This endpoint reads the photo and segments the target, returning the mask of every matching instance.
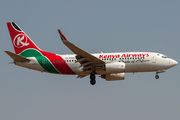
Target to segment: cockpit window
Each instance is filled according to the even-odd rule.
[[[169,58],[167,56],[163,55],[162,58]]]

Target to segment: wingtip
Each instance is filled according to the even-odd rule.
[[[57,29],[61,39],[63,42],[66,41],[67,41],[67,39],[63,34],[60,29]]]
[[[61,33],[61,30],[59,29],[56,30],[60,33]]]

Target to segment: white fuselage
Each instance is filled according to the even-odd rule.
[[[164,55],[159,53],[147,52],[126,52],[124,53],[109,53],[91,54],[94,56],[100,59],[106,63],[106,64],[116,62],[121,62],[125,64],[125,68],[123,72],[122,70],[123,73],[128,73],[133,72],[131,73],[140,72],[162,72],[176,65],[177,63],[176,61],[170,58],[168,58]],[[78,62],[76,62],[76,55],[74,54],[70,55],[60,55],[68,65],[75,74],[88,75],[92,72],[90,71],[83,71],[80,63]],[[40,71],[44,71],[43,67],[42,67],[34,57],[30,57],[31,61],[22,63],[20,62],[16,62],[16,65]],[[96,74],[110,74],[113,72],[107,72],[106,70],[98,69],[96,70]]]
[[[107,63],[116,62],[121,62],[125,63],[125,68],[124,73],[125,73],[134,72],[132,73],[139,72],[149,72],[165,70],[170,68],[176,65],[177,63],[176,61],[170,58],[168,58],[164,55],[159,53],[147,52],[128,52],[124,53],[107,53],[95,54],[91,54],[98,58],[102,60]],[[87,75],[85,74],[90,74],[91,71],[83,71],[81,66],[79,63],[75,63],[76,60],[75,55],[61,55],[61,56],[67,63],[70,68],[77,74],[82,74]],[[99,74],[110,74],[105,71],[101,70],[97,70],[96,73]]]

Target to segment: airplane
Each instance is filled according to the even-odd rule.
[[[83,50],[72,43],[68,41],[68,40],[61,31],[59,28],[58,32],[62,41],[74,54],[66,55],[61,55],[41,50],[26,34],[15,22],[7,22],[7,25],[10,35],[15,52],[15,53],[9,51],[5,51],[14,61],[13,63],[18,66],[19,66],[43,72],[58,74],[71,75],[77,75],[77,78],[82,78],[86,76],[90,75],[90,84],[95,86],[96,82],[96,75],[101,75],[99,76],[107,81],[125,80],[125,73],[149,72],[156,72],[155,78],[157,79],[160,78],[158,74],[164,72],[168,69],[177,65],[177,61],[170,58],[163,54],[152,52],[127,52],[105,53],[102,52],[100,53],[91,54]]]

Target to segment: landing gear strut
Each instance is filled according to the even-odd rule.
[[[96,75],[95,77],[95,72],[92,72],[90,76],[90,83],[91,85],[95,85],[96,83],[96,79],[95,81]]]

